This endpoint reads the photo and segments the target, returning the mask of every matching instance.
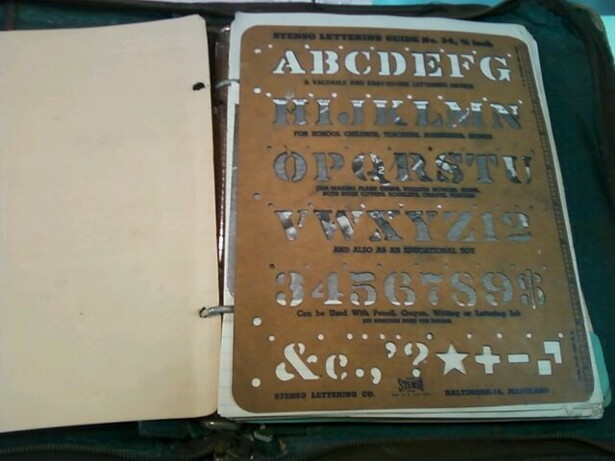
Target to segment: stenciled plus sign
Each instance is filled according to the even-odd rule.
[[[494,365],[501,363],[500,355],[493,355],[490,346],[483,346],[482,350],[482,354],[476,355],[475,360],[478,363],[484,365],[485,374],[493,374],[494,370]]]

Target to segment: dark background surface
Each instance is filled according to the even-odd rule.
[[[321,423],[278,425],[225,425],[213,419],[181,421],[115,424],[24,432],[0,435],[0,457],[17,460],[208,459],[217,453],[229,459],[269,458],[280,459],[368,459],[395,460],[399,459],[466,460],[497,459],[615,459],[615,408],[608,408],[602,420],[415,424]],[[615,117],[613,113],[615,76],[605,38],[596,29],[588,11],[570,7],[557,0],[512,0],[502,7],[486,13],[474,8],[430,6],[417,9],[391,8],[388,13],[474,17],[481,21],[518,23],[526,26],[538,41],[544,82],[566,193],[581,282],[594,328],[602,343],[608,370],[615,370],[615,208],[609,198],[615,189]],[[212,49],[220,27],[229,23],[236,5],[156,5],[125,1],[55,2],[20,1],[0,3],[0,24],[6,29],[26,29],[94,26],[161,19],[195,12],[203,14],[209,22]],[[313,11],[340,11],[334,7],[327,8],[305,5],[297,8]],[[271,11],[287,7],[274,5],[263,7]],[[255,10],[260,6],[244,6],[242,10]],[[375,12],[365,8],[357,8],[357,12]],[[601,2],[614,6],[615,2]]]

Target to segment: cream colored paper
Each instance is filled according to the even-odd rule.
[[[0,431],[129,420],[190,417],[211,413],[216,409],[220,319],[199,319],[199,307],[218,303],[210,96],[205,22],[195,17],[133,25],[74,30],[11,32],[0,34]]]

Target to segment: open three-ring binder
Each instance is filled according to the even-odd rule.
[[[121,421],[196,417],[215,413],[238,419],[344,418],[497,418],[600,417],[603,398],[590,324],[579,287],[535,46],[522,27],[394,18],[353,18],[325,15],[243,15],[233,24],[228,90],[225,242],[217,242],[210,68],[205,21],[197,16],[140,24],[73,30],[2,32],[0,40],[0,431]],[[226,245],[223,299],[218,288],[218,246]]]

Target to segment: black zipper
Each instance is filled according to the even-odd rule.
[[[136,461],[158,461],[162,460],[177,461],[193,461],[201,459],[213,453],[213,447],[208,447],[198,452],[187,454],[182,454],[140,453],[126,449],[100,447],[69,443],[43,443],[0,449],[0,457],[35,454],[40,453],[59,453],[108,456],[119,460]]]
[[[606,456],[615,456],[615,444],[610,444],[606,442],[600,442],[582,437],[573,437],[563,434],[552,434],[548,435],[524,436],[498,437],[494,438],[488,437],[465,437],[451,438],[397,437],[390,437],[370,439],[361,439],[330,444],[319,448],[313,451],[301,454],[284,454],[272,457],[263,456],[263,457],[256,456],[250,457],[251,461],[311,461],[328,454],[345,449],[385,445],[390,444],[425,444],[429,443],[440,444],[470,443],[478,447],[484,442],[495,443],[508,442],[512,443],[558,441],[577,442],[598,450]],[[450,460],[456,459],[451,455]],[[450,453],[454,453],[453,446]],[[532,458],[523,458],[527,460]]]

